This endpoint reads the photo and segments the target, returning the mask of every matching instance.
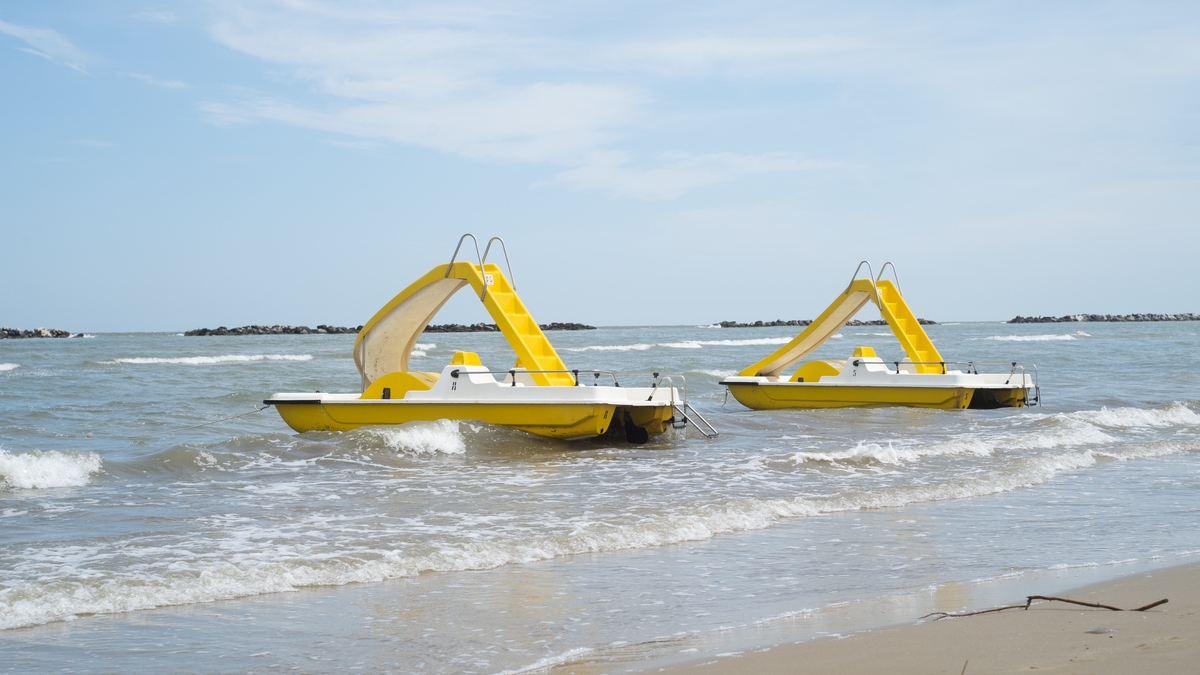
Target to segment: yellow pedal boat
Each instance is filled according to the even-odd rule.
[[[362,427],[444,419],[480,421],[554,438],[575,439],[598,436],[620,428],[629,442],[644,443],[650,435],[691,424],[711,438],[717,432],[686,402],[686,385],[681,376],[652,374],[649,387],[621,387],[617,378],[637,374],[568,369],[518,296],[510,280],[496,264],[486,263],[493,243],[499,242],[507,263],[507,248],[499,237],[492,238],[481,256],[474,235],[463,235],[449,263],[438,265],[399,293],[365,324],[356,338],[353,355],[362,380],[362,393],[276,393],[263,403],[275,406],[284,421],[297,432],[320,430],[341,431]],[[476,352],[457,352],[440,373],[409,371],[409,357],[422,332],[452,295],[469,285],[480,299],[517,356],[514,367],[496,372],[483,366]],[[467,237],[474,242],[479,264],[455,260]]]
[[[886,262],[877,278],[866,261],[860,263],[849,285],[824,312],[791,341],[762,360],[721,382],[740,403],[752,409],[825,408],[867,406],[907,406],[945,409],[1019,407],[1038,404],[1040,397],[1036,367],[1029,365],[1030,374],[1021,363],[949,362],[944,360],[905,301],[897,282],[881,278],[891,263]],[[884,362],[871,347],[857,346],[847,360],[814,360],[804,363],[789,376],[783,373],[837,334],[869,301],[875,304],[907,355],[898,362]],[[981,368],[1002,366],[1002,372],[979,372]],[[865,264],[869,275],[865,278],[858,277]]]

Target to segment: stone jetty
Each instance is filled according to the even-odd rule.
[[[734,321],[722,321],[715,325],[725,328],[764,327],[794,326],[801,327],[810,325],[812,320],[789,320],[759,321],[751,323],[742,323]],[[877,320],[850,320],[844,325],[851,326],[884,326],[888,323],[882,319]],[[936,325],[935,321],[918,318],[918,323],[922,325]]]
[[[24,330],[6,327],[0,328],[0,339],[54,338],[64,338],[73,337],[71,332],[59,329],[39,327],[31,330]]]
[[[1007,322],[1011,324],[1032,323],[1060,323],[1083,322],[1148,322],[1171,321],[1200,321],[1200,314],[1192,313],[1184,313],[1180,314],[1133,314],[1121,315],[1099,314],[1077,314],[1058,317],[1031,317],[1017,316]]]

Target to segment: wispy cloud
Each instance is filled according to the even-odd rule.
[[[0,33],[5,33],[26,43],[29,47],[17,47],[18,50],[36,55],[63,66],[85,73],[84,66],[87,55],[59,33],[51,29],[23,26],[0,21]]]
[[[829,38],[763,41],[750,39],[704,38],[606,45],[592,40],[575,41],[540,32],[517,20],[528,8],[493,4],[457,4],[391,9],[373,3],[219,2],[211,36],[227,47],[291,69],[297,80],[312,85],[322,98],[316,102],[280,95],[246,94],[200,104],[214,125],[268,121],[367,139],[383,139],[491,161],[546,163],[568,168],[552,182],[642,199],[671,199],[697,187],[733,180],[749,174],[819,167],[783,152],[761,155],[657,153],[638,162],[613,148],[644,122],[657,97],[643,86],[610,75],[633,69],[650,74],[693,75],[719,68],[771,71],[771,63],[794,63],[801,57],[855,48],[851,41]]]
[[[163,10],[146,9],[132,14],[133,18],[143,21],[158,23],[168,24],[176,22],[178,18],[174,12]]]
[[[602,152],[592,156],[581,166],[562,172],[556,177],[555,181],[581,189],[601,189],[622,196],[645,200],[659,200],[674,199],[696,188],[732,181],[747,175],[847,167],[845,163],[819,161],[805,158],[796,153],[776,152],[757,154],[714,153],[698,154],[675,152],[663,153],[655,158],[655,166],[645,168],[633,167],[627,154],[619,152]]]
[[[173,89],[183,89],[191,87],[186,82],[175,80],[162,80],[144,74],[130,73],[129,76],[155,86]]]

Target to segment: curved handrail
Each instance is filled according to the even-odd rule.
[[[890,266],[893,270],[893,274],[896,284],[897,289],[902,297],[903,295],[902,289],[898,277],[898,272],[895,265],[892,262],[888,261],[881,267],[881,271],[876,279],[876,283],[881,280],[886,269]]]
[[[504,241],[501,237],[492,237],[488,242],[485,248],[481,261],[481,270],[483,264],[485,264],[489,254],[493,242],[499,241],[501,244],[509,274],[508,279],[514,291],[518,290],[517,289],[511,267],[511,263],[506,249],[506,245]]]
[[[445,277],[449,278],[449,276],[458,253],[464,240],[469,237],[473,240],[480,263],[480,268],[482,271],[483,256],[479,254],[478,242],[475,236],[471,233],[467,233],[461,236],[450,261],[447,266]]]
[[[865,265],[868,267],[868,279],[871,283],[874,291],[875,297],[874,299],[877,306],[881,303],[875,278],[874,273],[869,261],[863,260],[858,265],[846,289],[848,291],[853,283],[857,278],[862,266]]]
[[[476,249],[477,257],[479,264],[480,275],[482,276],[483,272],[483,257],[479,252],[478,242],[475,236],[471,233],[466,233],[461,237],[449,263],[448,263],[445,275],[448,278],[459,251],[464,240],[469,236],[473,241]],[[481,301],[486,296],[487,288],[486,283],[480,297]]]

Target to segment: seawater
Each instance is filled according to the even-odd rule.
[[[1017,325],[966,323],[930,326],[929,333],[947,359],[1037,363],[1044,402],[1040,408],[976,411],[885,409],[755,412],[725,398],[719,381],[791,339],[789,328],[623,327],[549,334],[569,367],[684,374],[691,402],[722,432],[716,440],[677,430],[635,447],[610,439],[557,442],[479,423],[443,421],[341,433],[294,434],[272,410],[252,411],[276,391],[358,391],[351,336],[186,337],[176,334],[102,334],[86,339],[0,341],[0,672],[415,672],[420,673],[615,672],[913,619],[929,611],[1011,601],[1063,585],[1200,559],[1200,362],[1197,324],[1183,323]],[[474,350],[495,370],[510,367],[514,358],[499,334],[425,334],[412,357],[413,368],[438,372],[457,349]],[[902,356],[887,328],[847,327],[816,356],[845,359],[856,345],[872,345],[888,361]]]

